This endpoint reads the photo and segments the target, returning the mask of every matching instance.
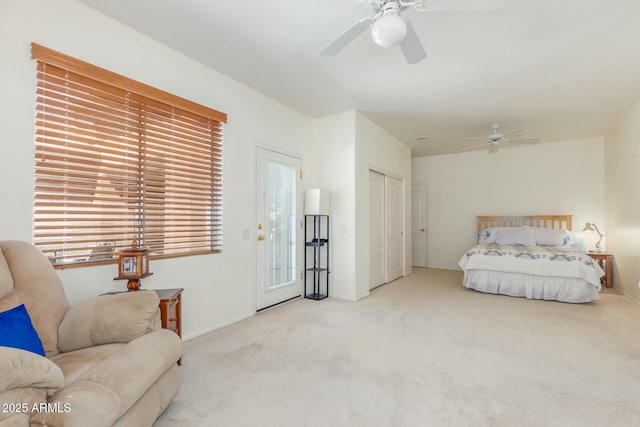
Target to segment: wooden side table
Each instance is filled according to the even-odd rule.
[[[174,331],[178,336],[182,337],[181,305],[181,297],[183,290],[182,288],[178,288],[174,289],[160,289],[154,290],[160,299],[160,304],[161,322],[162,328]],[[181,366],[181,358],[177,363]]]
[[[588,255],[596,261],[605,272],[605,274],[601,279],[601,283],[604,284],[608,288],[613,287],[612,275],[613,265],[613,255],[608,253],[595,253],[589,252]]]

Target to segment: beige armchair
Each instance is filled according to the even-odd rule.
[[[31,352],[0,346],[0,402],[10,402],[14,405],[0,412],[0,427],[47,426],[51,427],[150,426],[169,404],[177,392],[180,382],[177,362],[182,352],[182,342],[174,332],[159,328],[159,299],[155,292],[143,291],[96,297],[70,308],[61,283],[51,264],[39,250],[28,243],[15,241],[0,241],[0,312],[21,304],[25,305],[45,350],[46,358]]]

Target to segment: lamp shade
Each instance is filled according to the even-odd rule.
[[[330,211],[330,192],[327,190],[317,188],[314,188],[306,190],[305,195],[305,215],[329,215]]]
[[[405,38],[407,31],[407,26],[405,21],[397,14],[385,14],[376,20],[372,27],[371,34],[372,38],[377,45],[387,48],[399,44]]]

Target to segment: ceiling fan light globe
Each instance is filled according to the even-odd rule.
[[[399,44],[403,41],[407,33],[407,26],[405,21],[397,14],[388,14],[382,16],[376,20],[372,27],[371,34],[373,41],[380,46],[386,48]]]

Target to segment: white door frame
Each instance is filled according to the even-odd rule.
[[[428,233],[427,222],[427,186],[424,184],[412,184],[412,227],[411,232],[412,236],[412,266],[427,268],[427,254]],[[414,197],[417,192],[420,197]]]

